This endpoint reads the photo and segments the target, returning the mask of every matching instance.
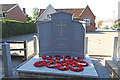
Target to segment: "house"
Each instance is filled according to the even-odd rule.
[[[14,20],[26,22],[25,9],[26,8],[23,8],[23,12],[21,9],[18,4],[0,4],[0,7],[2,7],[2,10],[0,10],[0,18],[3,19],[1,18],[12,20]]]
[[[50,14],[54,13],[58,11],[64,11],[69,12],[75,14],[73,16],[73,20],[79,20],[86,21],[86,30],[89,31],[95,31],[96,30],[95,25],[95,16],[87,4],[86,8],[78,8],[64,9],[56,9],[51,6],[53,5],[49,5],[46,9],[40,9],[39,16],[37,20],[36,19],[35,23],[41,21],[46,21],[51,20],[51,18]]]

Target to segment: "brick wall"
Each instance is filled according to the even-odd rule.
[[[26,17],[18,6],[16,7],[10,11],[4,14],[7,14],[5,15],[5,19],[14,20],[26,22]]]
[[[89,7],[87,6],[86,8],[80,17],[80,20],[83,20],[83,18],[88,17],[92,18],[91,19],[91,25],[90,26],[86,26],[87,33],[89,31],[95,31],[96,30],[95,25],[95,20],[94,22],[95,18],[95,17]]]

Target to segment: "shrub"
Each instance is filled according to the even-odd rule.
[[[28,23],[34,23],[36,21],[33,19],[31,20],[29,20]]]
[[[2,36],[3,38],[13,36],[21,35],[30,33],[34,33],[35,31],[36,25],[33,23],[25,23],[20,21],[10,20],[3,19],[2,22]]]
[[[115,27],[120,28],[119,25],[120,27],[120,21],[118,22],[117,22],[111,27]]]

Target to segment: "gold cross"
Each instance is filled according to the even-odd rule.
[[[61,19],[61,23],[56,25],[57,26],[61,26],[61,38],[62,36],[62,26],[66,26],[66,24],[62,24],[62,20]]]

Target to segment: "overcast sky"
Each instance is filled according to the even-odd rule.
[[[93,13],[94,15],[95,13],[96,19],[97,20],[103,20],[117,18],[118,14],[118,1],[120,1],[120,0],[0,0],[0,4],[11,4],[18,3],[21,8],[26,8],[26,13],[31,16],[32,16],[32,9],[36,7],[40,9],[41,8],[47,9],[45,8],[50,4],[55,8],[85,8],[88,4],[91,9]]]

